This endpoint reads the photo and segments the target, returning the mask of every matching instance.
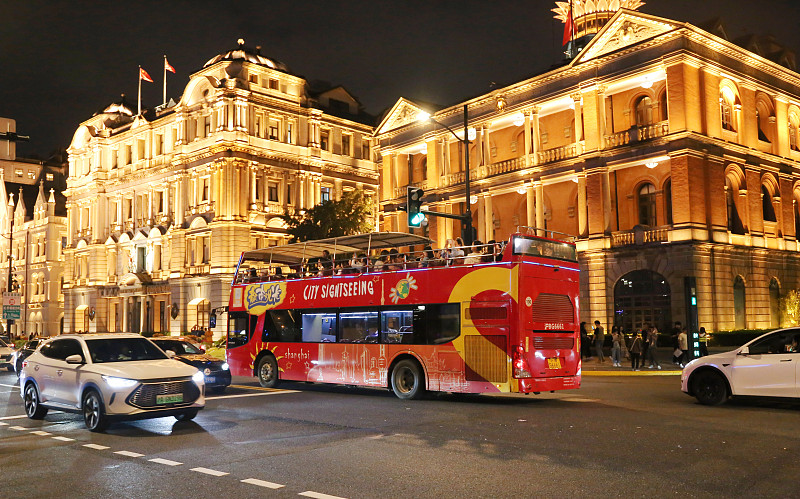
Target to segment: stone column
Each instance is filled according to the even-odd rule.
[[[535,200],[536,223],[535,227],[538,229],[543,229],[545,225],[544,200],[542,181],[538,180],[534,182]],[[537,235],[545,235],[544,230],[537,230]]]
[[[526,185],[526,225],[529,227],[535,227],[536,223],[535,206],[535,195],[533,182]]]
[[[478,220],[476,225],[477,235],[477,239],[485,242],[486,238],[485,226],[485,195],[480,194],[477,201],[475,210],[472,212],[476,212]]]
[[[484,198],[484,205],[485,235],[485,239],[481,240],[485,243],[489,240],[494,238],[494,228],[493,215],[492,198],[491,194],[487,193]]]
[[[586,186],[586,178],[583,176],[578,176],[578,204],[577,208],[578,212],[577,216],[578,220],[578,233],[579,237],[588,237],[587,203]]]

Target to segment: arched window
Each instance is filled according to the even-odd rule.
[[[638,207],[639,219],[638,223],[642,225],[653,226],[657,225],[656,218],[656,190],[652,183],[646,183],[639,188],[638,195]]]
[[[738,194],[730,178],[726,177],[726,186],[725,190],[726,198],[727,212],[728,230],[734,234],[744,234],[744,230],[743,225],[739,216],[735,201],[736,197]]]
[[[668,110],[667,93],[666,88],[661,94],[659,98],[660,107],[661,115],[661,120],[664,121],[668,120]]]
[[[745,284],[743,278],[737,274],[733,284],[734,303],[735,323],[735,329],[744,329],[747,327],[746,316],[746,307]]]
[[[671,178],[665,182],[663,191],[664,205],[664,210],[667,224],[669,225],[673,224],[672,207]]]
[[[789,141],[791,150],[795,150],[796,151],[800,150],[800,146],[798,144],[798,130],[800,127],[800,119],[796,113],[792,112],[789,116],[788,128],[789,130]]]
[[[723,130],[736,131],[734,110],[735,96],[730,88],[724,87],[720,92],[720,105],[722,124]]]
[[[782,322],[780,302],[781,296],[780,284],[774,276],[769,283],[769,293],[770,315],[770,327],[780,327]]]
[[[636,126],[645,126],[653,123],[652,108],[652,100],[647,96],[643,96],[638,99],[635,104],[636,116]]]
[[[765,221],[776,222],[776,216],[772,202],[772,197],[769,191],[765,185],[762,185],[761,191],[762,195],[762,206],[763,218]]]
[[[767,128],[766,123],[762,122],[768,118],[762,119],[762,112],[758,109],[756,109],[756,119],[758,135],[758,140],[766,142],[770,142],[770,141],[766,134],[765,129]]]

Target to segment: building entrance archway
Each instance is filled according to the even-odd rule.
[[[636,270],[623,275],[617,282],[614,288],[614,324],[629,332],[641,329],[646,324],[655,326],[662,332],[668,331],[671,324],[671,291],[669,285],[661,274],[648,270]]]

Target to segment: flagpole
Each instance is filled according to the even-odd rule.
[[[138,87],[138,108],[137,115],[141,115],[141,66],[139,66]]]
[[[575,31],[575,22],[574,13],[573,0],[570,0],[570,12],[569,14],[571,19],[570,34],[570,58],[574,57],[575,47],[574,39]]]
[[[166,85],[167,70],[166,68],[167,64],[167,59],[166,55],[164,55],[163,82],[163,103],[165,106],[166,102],[166,90],[167,84]]]

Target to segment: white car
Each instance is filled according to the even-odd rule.
[[[800,328],[790,328],[772,331],[761,336],[732,351],[702,357],[689,362],[684,368],[681,378],[681,390],[697,399],[701,403],[707,405],[717,405],[723,403],[731,396],[750,396],[795,398],[800,397],[800,387],[798,383],[800,372]]]
[[[27,416],[32,419],[42,419],[50,409],[82,413],[86,427],[92,431],[103,431],[112,420],[129,420],[173,416],[180,420],[191,420],[204,406],[204,375],[195,368],[171,358],[148,339],[136,334],[105,333],[99,334],[61,335],[48,341],[24,360],[20,378],[20,388]]]
[[[5,343],[1,338],[0,341],[0,368],[5,367],[9,372],[14,370],[12,359],[14,352],[14,348]]]

